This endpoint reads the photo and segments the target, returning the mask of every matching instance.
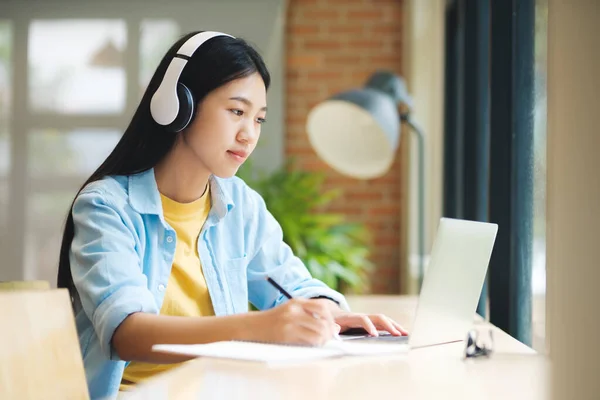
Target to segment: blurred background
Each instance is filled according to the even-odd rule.
[[[217,30],[246,38],[260,50],[272,73],[273,83],[268,96],[269,114],[258,149],[239,174],[264,195],[268,206],[284,228],[285,239],[317,277],[345,293],[392,294],[418,294],[420,266],[426,264],[440,216],[500,222],[500,233],[479,313],[540,352],[545,350],[546,64],[547,6],[545,0],[526,0],[519,5],[523,20],[510,19],[512,3],[493,5],[490,0],[173,0],[167,4],[157,1],[8,0],[0,2],[0,280],[46,280],[55,286],[59,245],[66,214],[77,189],[111,151],[124,130],[152,74],[167,48],[182,35],[193,30]],[[419,151],[412,130],[403,124],[392,164],[385,174],[373,179],[358,179],[339,173],[318,156],[307,137],[307,118],[312,109],[334,94],[360,87],[379,69],[402,77],[413,100],[411,115],[424,132],[424,179],[418,180]],[[513,127],[529,141],[515,141]],[[419,183],[424,184],[424,201],[417,198]],[[424,252],[419,251],[419,238],[422,233]],[[422,205],[425,220],[417,218]],[[506,48],[513,58],[502,57]]]

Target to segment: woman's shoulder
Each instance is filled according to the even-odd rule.
[[[101,201],[111,203],[114,205],[124,204],[127,202],[128,192],[128,180],[127,176],[106,176],[98,180],[89,183],[84,186],[77,197],[80,198],[96,198]]]

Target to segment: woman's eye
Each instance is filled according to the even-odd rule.
[[[266,122],[266,119],[264,118],[258,118],[257,121],[259,124],[262,124]]]
[[[233,109],[229,111],[233,112],[235,115],[240,116],[241,116],[245,113],[242,110],[238,109]]]

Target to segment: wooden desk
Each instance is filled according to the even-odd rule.
[[[383,398],[424,399],[488,399],[492,400],[519,399],[535,400],[549,398],[547,387],[549,373],[548,360],[500,330],[480,320],[477,325],[494,329],[495,353],[490,359],[463,360],[464,343],[457,343],[414,350],[406,354],[381,357],[353,357],[325,360],[297,366],[270,367],[257,363],[211,359],[196,359],[181,367],[159,376],[140,386],[126,399],[175,399],[179,400],[198,399],[369,399]],[[417,300],[412,297],[394,296],[348,297],[351,306],[355,312],[385,313],[410,328]]]

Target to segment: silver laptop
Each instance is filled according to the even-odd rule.
[[[497,233],[497,224],[442,218],[440,222],[421,290],[413,326],[409,336],[400,337],[388,335],[372,337],[363,332],[352,331],[341,335],[345,340],[398,342],[404,343],[408,342],[410,348],[421,347],[464,340],[468,332],[472,327],[477,306],[485,278]]]

